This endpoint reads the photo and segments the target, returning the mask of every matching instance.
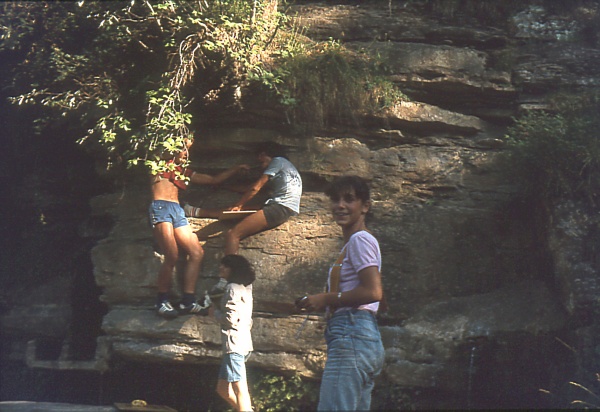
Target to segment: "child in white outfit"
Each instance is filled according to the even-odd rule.
[[[246,377],[245,363],[253,349],[251,334],[253,304],[252,283],[255,279],[255,273],[250,263],[243,257],[239,255],[226,255],[221,261],[219,276],[228,282],[221,300],[220,309],[210,310],[221,326],[223,357],[216,390],[219,395],[238,411],[251,411],[252,407]]]

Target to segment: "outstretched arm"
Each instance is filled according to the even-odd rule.
[[[241,210],[245,203],[246,203],[255,196],[268,181],[269,179],[269,175],[263,174],[242,196],[240,199],[231,209],[233,211]]]
[[[194,173],[190,178],[191,183],[197,184],[208,185],[216,185],[221,183],[237,173],[241,170],[249,170],[249,165],[243,164],[227,169],[226,171],[222,172],[215,176],[204,174],[198,173]]]

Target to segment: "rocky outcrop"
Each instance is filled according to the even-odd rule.
[[[306,318],[294,312],[292,303],[300,294],[321,291],[327,268],[341,246],[338,228],[331,223],[322,187],[335,176],[350,173],[370,178],[374,202],[370,227],[380,241],[383,257],[383,280],[390,311],[379,316],[386,350],[386,364],[383,379],[396,385],[440,390],[462,395],[470,384],[484,385],[479,377],[500,370],[515,370],[517,358],[522,376],[515,384],[488,377],[489,390],[520,395],[539,390],[543,373],[554,361],[540,351],[539,356],[510,358],[507,354],[549,346],[564,332],[577,308],[597,298],[597,268],[585,242],[596,233],[597,223],[575,206],[563,205],[554,209],[555,223],[547,238],[540,237],[538,222],[522,202],[519,183],[512,178],[503,153],[505,127],[520,108],[544,103],[545,94],[563,86],[591,87],[600,83],[596,62],[600,50],[560,41],[559,30],[544,32],[543,43],[532,19],[540,13],[520,14],[497,28],[459,27],[411,9],[377,1],[359,5],[302,2],[292,10],[307,36],[316,39],[338,39],[347,47],[378,55],[389,69],[389,77],[412,99],[366,120],[365,127],[302,138],[265,129],[225,128],[206,132],[192,156],[193,167],[211,173],[241,162],[254,162],[247,148],[256,141],[276,139],[289,148],[290,160],[299,168],[305,184],[300,214],[281,226],[242,241],[241,253],[256,265],[254,342],[256,352],[249,363],[266,369],[297,373],[317,380],[324,364],[323,318],[315,313]],[[108,309],[103,321],[105,357],[117,355],[147,362],[216,363],[220,355],[218,328],[210,318],[190,315],[166,322],[152,312],[156,274],[161,261],[146,220],[148,197],[145,176],[131,176],[120,192],[93,199],[93,215],[114,221],[111,232],[93,248],[94,275]],[[198,291],[199,295],[214,282],[223,248],[223,232],[231,223],[205,219],[190,219],[206,252]],[[219,207],[231,204],[237,195],[220,188],[192,187],[182,199],[198,205]],[[18,329],[25,316],[16,310],[3,317],[3,323]],[[176,277],[173,292],[176,299],[180,285]]]

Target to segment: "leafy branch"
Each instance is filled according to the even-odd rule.
[[[277,47],[274,37],[284,17],[277,11],[278,0],[195,1],[175,0],[147,1],[125,2],[13,2],[0,5],[0,52],[10,51],[21,60],[14,67],[13,78],[9,87],[13,97],[9,100],[19,106],[37,106],[45,109],[38,117],[39,131],[55,123],[57,118],[68,119],[83,126],[81,135],[75,140],[93,150],[101,148],[112,166],[119,164],[135,165],[141,162],[155,172],[163,167],[160,159],[183,148],[185,140],[191,137],[192,114],[188,112],[190,103],[199,97],[205,106],[230,98],[227,94],[233,89],[237,100],[249,72],[256,71]],[[210,73],[219,73],[203,96],[199,96],[194,84]]]

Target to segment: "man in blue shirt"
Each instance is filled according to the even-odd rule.
[[[300,200],[302,192],[302,181],[299,173],[292,163],[287,159],[279,145],[272,143],[265,143],[256,150],[259,163],[264,169],[262,176],[249,187],[239,200],[230,210],[235,211],[242,210],[243,206],[250,200],[268,183],[271,193],[263,208],[255,213],[245,218],[227,232],[226,237],[225,254],[237,254],[240,240],[256,233],[279,226],[293,216],[299,213]]]
[[[239,249],[239,243],[242,239],[266,230],[274,228],[284,223],[291,217],[299,214],[300,201],[302,193],[302,180],[298,171],[292,163],[287,159],[282,146],[274,142],[267,142],[262,144],[257,148],[256,152],[259,163],[264,170],[260,178],[253,183],[230,209],[232,211],[242,210],[245,204],[253,198],[268,182],[271,194],[262,208],[243,219],[225,233],[225,255],[237,254]],[[198,217],[206,216],[201,209],[186,205],[186,215]],[[226,283],[221,280],[211,290],[209,294],[213,297],[221,295]]]

